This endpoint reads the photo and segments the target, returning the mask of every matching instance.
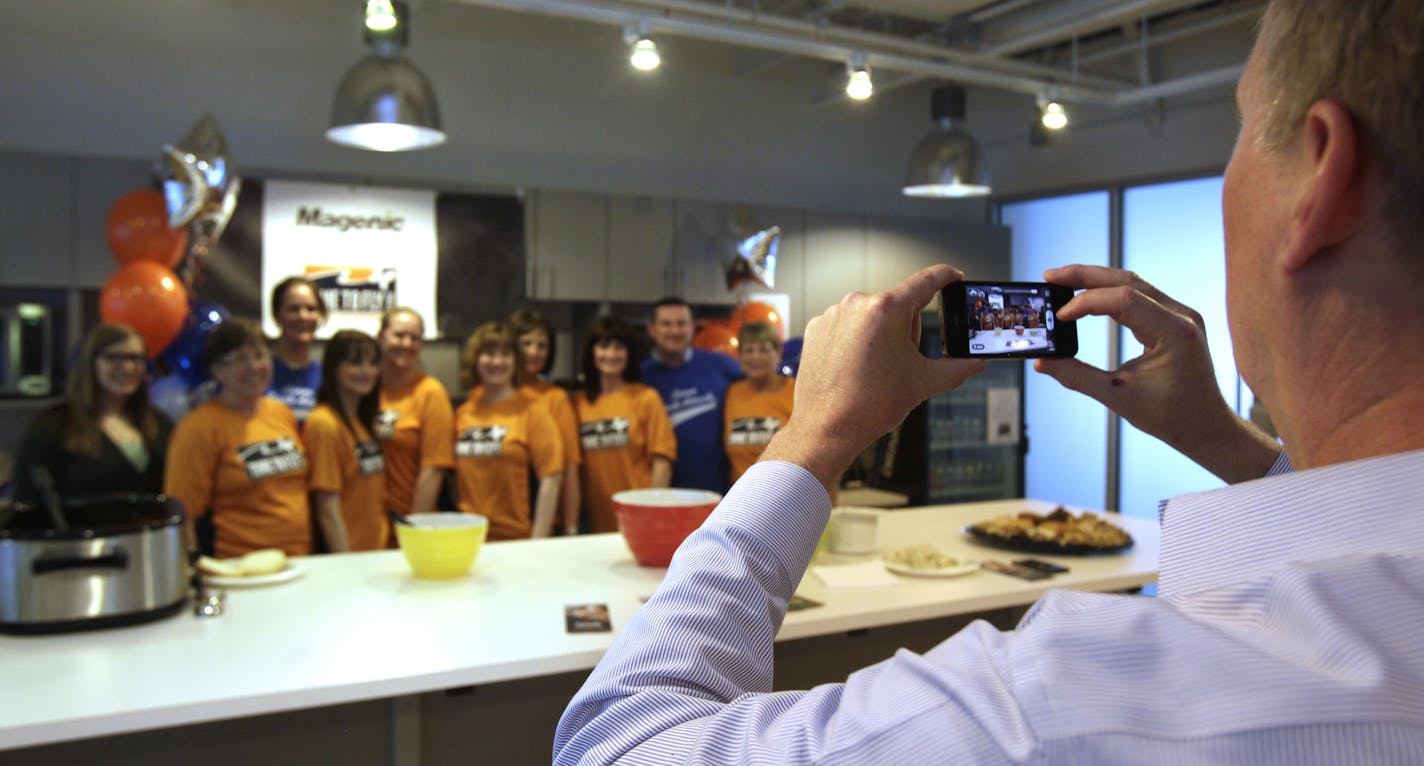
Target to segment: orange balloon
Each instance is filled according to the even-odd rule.
[[[765,322],[776,328],[780,336],[785,340],[785,330],[782,317],[776,308],[768,304],[754,301],[739,305],[733,315],[733,320],[740,324],[756,321]]]
[[[169,229],[166,204],[162,193],[150,190],[136,190],[123,195],[111,208],[107,222],[107,241],[116,261],[122,265],[142,261],[151,261],[169,268],[175,268],[186,254],[189,236],[187,229]]]
[[[710,320],[705,323],[694,338],[693,345],[697,348],[719,352],[730,355],[735,356],[738,348],[737,329],[730,320]]]
[[[100,295],[100,314],[104,321],[131,325],[145,341],[149,359],[155,358],[176,338],[182,329],[188,312],[188,297],[186,288],[168,267],[152,261],[140,260],[125,265],[106,282]]]

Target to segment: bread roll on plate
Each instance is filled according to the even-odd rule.
[[[272,548],[249,552],[237,562],[244,576],[258,576],[279,573],[287,567],[287,556],[283,550]]]
[[[252,577],[274,574],[284,571],[287,566],[287,556],[281,549],[269,548],[253,551],[239,558],[221,560],[205,556],[200,557],[197,564],[198,571],[211,576],[229,578]]]

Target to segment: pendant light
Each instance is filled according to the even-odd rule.
[[[436,146],[445,142],[436,98],[429,80],[410,60],[399,53],[408,43],[409,9],[406,2],[392,2],[397,22],[394,27],[384,30],[365,28],[364,39],[373,51],[348,71],[339,86],[332,106],[327,138],[335,143],[359,149],[385,152],[413,150]]]
[[[914,148],[907,168],[906,179],[902,193],[907,196],[942,198],[957,198],[986,195],[991,192],[987,171],[983,164],[980,147],[974,138],[954,123],[963,120],[965,113],[965,90],[953,85],[936,88],[932,93],[931,115],[936,126]]]

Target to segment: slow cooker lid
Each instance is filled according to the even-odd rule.
[[[113,493],[100,495],[63,498],[61,502],[65,519],[69,526],[69,532],[59,532],[44,507],[17,503],[0,534],[0,539],[45,539],[83,539],[153,529],[181,523],[183,514],[181,504],[162,494]]]

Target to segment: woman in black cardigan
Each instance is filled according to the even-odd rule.
[[[64,401],[40,413],[27,429],[16,456],[13,475],[15,501],[35,504],[43,501],[43,478],[37,479],[37,467],[48,472],[60,496],[66,499],[111,493],[161,493],[167,446],[172,427],[167,418],[150,406],[146,376],[146,351],[143,339],[128,325],[102,323],[91,331],[84,342]]]

